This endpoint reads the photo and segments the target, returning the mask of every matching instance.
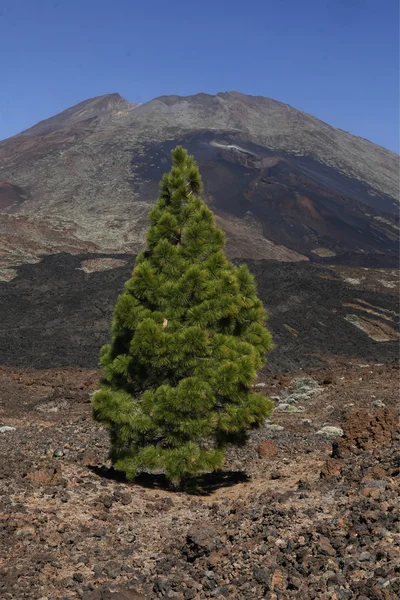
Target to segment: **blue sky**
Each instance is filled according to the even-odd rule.
[[[199,2],[176,0],[1,0],[0,5],[0,139],[10,136],[87,98],[116,91],[132,102],[145,102],[156,96],[167,94],[185,95],[201,92],[237,91],[274,98],[311,114],[335,126],[397,151],[399,147],[399,29],[398,0],[203,0]]]

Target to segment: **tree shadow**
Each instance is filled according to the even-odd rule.
[[[114,468],[101,465],[101,466],[88,466],[91,471],[100,477],[132,485],[137,485],[143,488],[161,490],[180,493],[186,493],[190,495],[209,496],[219,489],[232,487],[240,483],[245,483],[250,481],[250,477],[243,471],[217,471],[197,476],[187,477],[183,479],[179,485],[175,485],[170,482],[164,474],[141,473],[131,481],[127,479],[125,473]]]

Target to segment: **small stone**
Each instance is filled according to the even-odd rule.
[[[219,596],[225,597],[229,597],[229,589],[225,586],[221,586],[223,587],[218,587],[210,593],[215,597],[221,597]],[[185,600],[186,600],[186,596],[185,595]],[[194,596],[191,597],[194,598]]]
[[[120,500],[121,504],[125,505],[129,505],[132,501],[132,494],[129,492],[123,492],[120,497]]]
[[[323,427],[315,433],[317,434],[315,435],[324,435],[329,437],[334,436],[343,436],[343,429],[339,427],[331,426],[328,425]]]
[[[369,552],[365,551],[360,554],[359,559],[362,562],[367,562],[371,560],[372,560],[372,556]]]
[[[266,585],[269,583],[270,577],[270,572],[264,569],[258,567],[253,569],[253,577],[257,583],[261,584]]]
[[[389,579],[379,579],[377,583],[378,587],[382,589],[386,589],[386,588],[390,587],[391,583],[391,580]]]
[[[58,458],[62,457],[64,456],[64,452],[62,448],[58,447],[60,448],[55,449],[53,453],[53,457]]]
[[[213,571],[209,570],[207,570],[206,572],[205,570],[205,575],[207,579],[214,579],[215,577],[215,575]]]
[[[290,578],[290,582],[291,586],[293,586],[294,589],[298,589],[300,588],[302,584],[302,580],[298,577],[293,576]]]
[[[112,579],[116,579],[119,575],[121,571],[121,567],[119,563],[115,561],[110,561],[105,565],[104,570],[108,577]]]
[[[351,600],[352,596],[352,592],[348,590],[341,588],[336,591],[336,594],[339,600]]]
[[[108,509],[111,508],[111,507],[113,503],[113,499],[112,497],[107,495],[108,496],[104,496],[103,501],[102,499],[104,507]]]
[[[4,425],[6,426],[0,426],[0,433],[4,433],[14,431],[17,429],[14,427]]]
[[[321,536],[320,541],[319,539],[318,546],[319,550],[322,555],[330,556],[334,556],[336,555],[336,551],[335,550],[332,546],[327,538]]]
[[[300,479],[297,483],[297,489],[300,490],[307,490],[307,491],[311,490],[311,488],[310,484],[306,481]]]
[[[58,534],[54,534],[47,539],[47,545],[51,548],[55,548],[59,546],[61,544],[62,540],[60,535]]]
[[[15,532],[16,537],[30,537],[35,535],[36,531],[35,527],[31,525],[27,525],[17,529]]]
[[[384,402],[383,401],[378,399],[372,402],[372,406],[375,408],[384,408],[386,406]]]
[[[373,498],[378,498],[382,492],[384,492],[386,488],[386,480],[370,480],[365,486],[361,488],[360,492],[362,496],[367,497]]]
[[[282,473],[279,471],[273,471],[272,473],[271,471],[270,478],[272,480],[277,480],[282,478]]]
[[[97,578],[101,577],[103,573],[103,568],[99,565],[95,565],[93,568],[94,577]]]

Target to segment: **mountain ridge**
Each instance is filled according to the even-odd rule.
[[[81,101],[57,113],[51,117],[43,119],[34,125],[12,136],[0,140],[1,143],[14,137],[25,135],[36,127],[77,108],[95,101],[111,98],[118,98],[122,105],[126,106],[126,110],[130,111],[141,106],[148,105],[156,101],[166,101],[177,100],[179,101],[198,97],[217,98],[224,98],[232,96],[252,98],[256,100],[266,101],[272,104],[283,106],[296,112],[309,117],[330,128],[377,147],[397,156],[400,156],[396,152],[363,136],[358,135],[339,127],[332,125],[327,121],[318,117],[312,115],[306,111],[297,109],[291,104],[265,96],[241,93],[234,90],[219,92],[215,94],[210,94],[203,92],[198,92],[194,94],[184,95],[165,95],[157,96],[143,103],[133,103],[128,100],[117,92],[94,96]]]

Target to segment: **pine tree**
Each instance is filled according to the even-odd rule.
[[[129,479],[142,470],[162,470],[171,481],[179,481],[183,476],[216,470],[223,464],[224,449],[228,443],[242,443],[246,429],[261,426],[271,410],[271,401],[250,389],[272,345],[270,333],[265,327],[266,313],[256,294],[254,279],[245,265],[236,268],[224,255],[224,233],[215,226],[213,214],[200,198],[202,183],[195,161],[181,146],[172,151],[173,169],[162,177],[158,202],[151,211],[145,251],[138,255],[133,272],[116,304],[112,326],[112,344],[102,347],[100,363],[104,373],[100,390],[92,396],[93,418],[108,427],[111,443],[110,458],[115,467],[125,472]]]

